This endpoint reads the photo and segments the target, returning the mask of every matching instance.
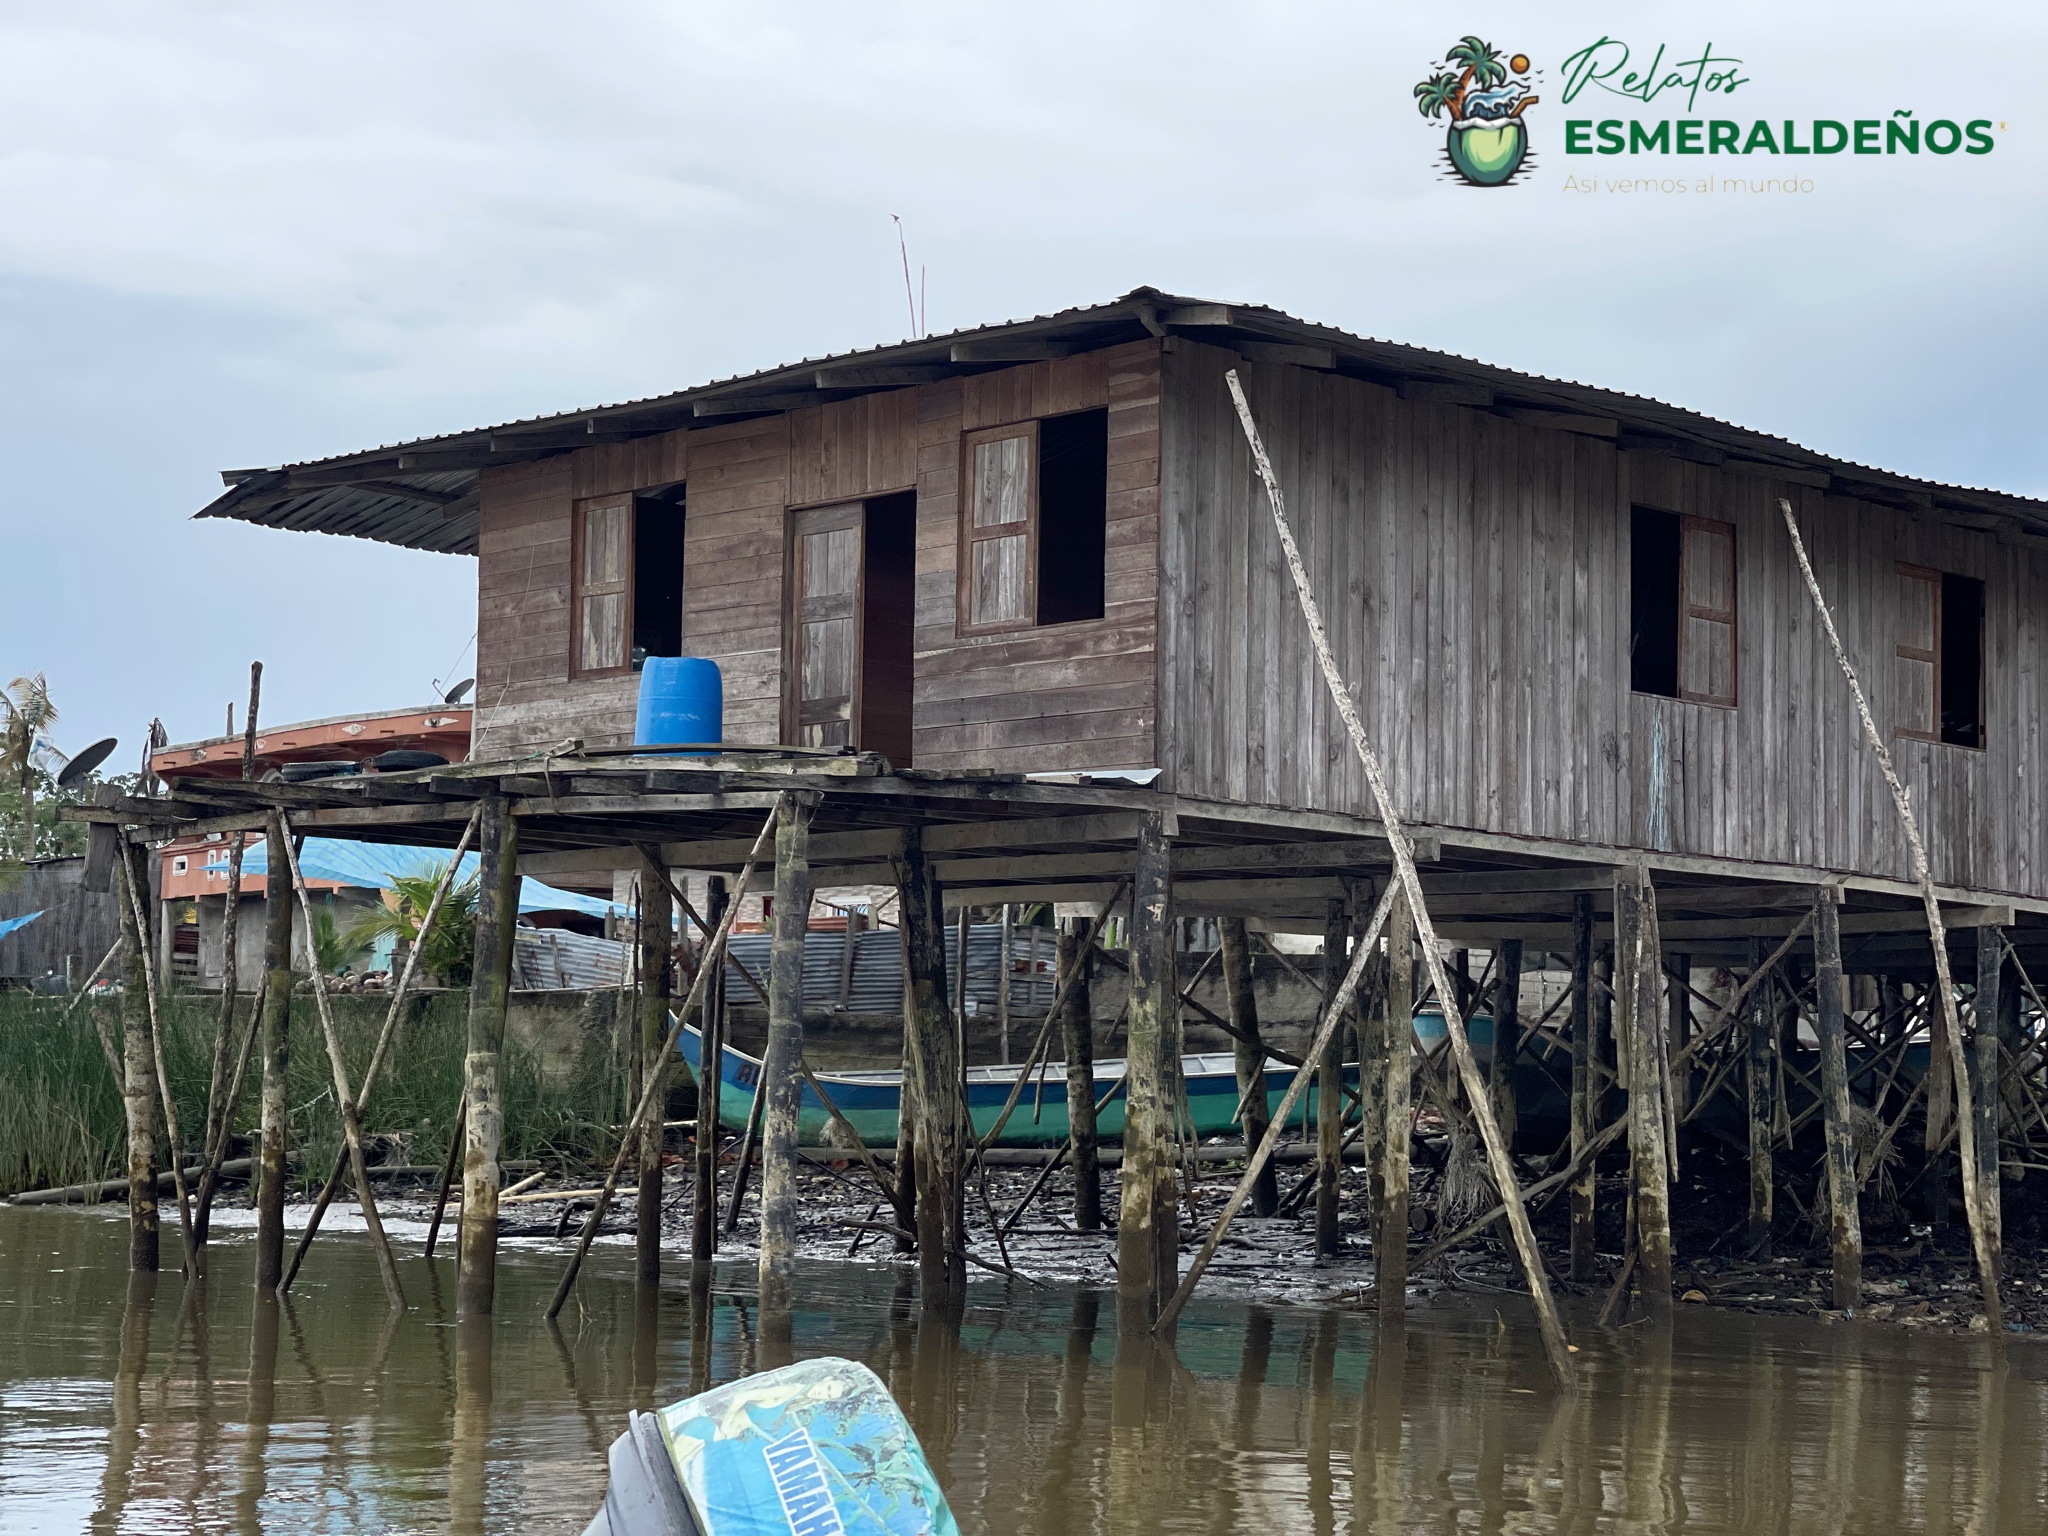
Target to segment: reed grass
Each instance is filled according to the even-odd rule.
[[[65,1020],[66,999],[0,995],[0,1194],[120,1177],[125,1167],[125,1126],[120,1098],[90,1018],[95,1008],[119,1045],[119,999],[94,1000]],[[395,1139],[382,1160],[432,1165],[445,1155],[461,1085],[467,1023],[467,994],[441,991],[410,1000],[365,1114],[365,1131]],[[603,1050],[585,1050],[571,1069],[547,1073],[538,1054],[508,1037],[503,1058],[504,1158],[537,1158],[552,1167],[577,1168],[606,1162],[615,1148],[621,1090]],[[342,1142],[328,1059],[311,997],[294,997],[288,1096],[298,1178],[323,1179]],[[219,1000],[211,996],[173,996],[164,1001],[165,1060],[189,1160],[196,1160],[204,1118]],[[352,1086],[358,1092],[389,1000],[370,995],[332,1000]],[[252,1136],[258,1106],[259,1064],[252,1059],[236,1109],[235,1130]],[[242,999],[236,1029],[246,1027],[251,999]]]

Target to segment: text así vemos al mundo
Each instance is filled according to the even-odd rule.
[[[1735,120],[1666,119],[1648,123],[1640,120],[1567,120],[1565,149],[1568,154],[1781,154],[1792,155],[1852,153],[1861,155],[1930,153],[1943,156],[1961,150],[1972,155],[1990,154],[1995,146],[1989,118],[1959,124],[1944,118],[1923,123],[1903,108],[1888,119],[1841,121],[1816,119],[1805,125],[1794,119],[1777,121],[1757,119],[1747,125]]]

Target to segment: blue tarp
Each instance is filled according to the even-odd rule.
[[[298,858],[304,877],[364,889],[390,889],[393,877],[436,873],[447,863],[448,849],[366,843],[313,837],[308,838]],[[522,878],[519,912],[566,911],[602,917],[621,911],[613,902],[551,887],[531,878]],[[252,844],[244,855],[243,871],[248,875],[267,874],[266,844],[260,841]],[[226,844],[207,849],[207,868],[225,871],[228,860]],[[458,877],[465,880],[474,874],[480,861],[476,853],[465,854]]]
[[[27,925],[43,914],[42,909],[14,918],[0,921],[0,939],[3,939]]]

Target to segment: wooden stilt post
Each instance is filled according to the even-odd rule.
[[[1772,1229],[1774,1218],[1774,1136],[1776,1092],[1776,1041],[1769,985],[1755,987],[1746,1003],[1747,1029],[1745,1065],[1749,1171],[1748,1248],[1751,1258],[1766,1259],[1772,1257]],[[1752,977],[1765,962],[1765,942],[1760,937],[1749,940],[1749,966]]]
[[[1522,939],[1510,938],[1500,941],[1496,958],[1492,1011],[1494,1023],[1494,1047],[1491,1068],[1491,1088],[1495,1113],[1505,1139],[1512,1150],[1518,1130],[1518,1104],[1515,1084],[1516,1068],[1521,1052],[1519,1001],[1524,954]],[[1512,1234],[1505,1221],[1498,1224],[1498,1235],[1504,1247],[1513,1255]]]
[[[1504,1136],[1512,1146],[1518,1126],[1518,1108],[1514,1085],[1515,1070],[1521,1051],[1521,1028],[1518,1008],[1525,946],[1521,939],[1511,938],[1500,941],[1496,962],[1492,1009],[1494,1028],[1494,1047],[1490,1078],[1495,1114]]]
[[[1839,922],[1839,888],[1831,886],[1816,887],[1813,900],[1816,979],[1816,1029],[1821,1066],[1834,1307],[1849,1312],[1860,1306],[1862,1252],[1855,1151],[1846,1052],[1845,1005]]]
[[[922,846],[920,829],[906,829],[898,873],[900,917],[906,958],[908,1084],[912,1085],[915,1106],[916,1200],[919,1263],[923,1307],[934,1318],[957,1317],[965,1302],[964,1155],[972,1134],[966,1110],[959,1041],[948,999],[942,896]]]
[[[1575,1159],[1594,1136],[1598,1102],[1598,1060],[1595,1045],[1594,896],[1588,891],[1573,896],[1571,1044],[1570,1147]],[[1570,1275],[1575,1283],[1591,1283],[1596,1277],[1596,1171],[1591,1162],[1570,1188],[1569,1227]]]
[[[1087,972],[1091,956],[1085,945],[1086,922],[1071,917],[1061,924],[1055,940],[1056,970],[1061,980],[1074,976],[1061,1014],[1067,1082],[1067,1103],[1075,1181],[1074,1223],[1079,1230],[1093,1232],[1102,1228],[1102,1206],[1095,1107],[1092,999]]]
[[[1382,1321],[1395,1321],[1404,1316],[1408,1257],[1411,1120],[1410,1087],[1413,1053],[1413,931],[1405,894],[1397,889],[1387,919],[1387,984],[1374,1033],[1377,1047],[1372,1062],[1361,1064],[1361,1074],[1370,1069],[1381,1078],[1369,1102],[1377,1105],[1383,1117],[1376,1138],[1379,1163],[1374,1185],[1373,1247],[1376,1304]]]
[[[910,1008],[905,1004],[905,1032],[901,1049],[901,1081],[896,1148],[893,1210],[895,1214],[894,1250],[899,1254],[912,1254],[917,1250],[918,1164],[916,1129],[917,1114],[915,1076],[910,1055]]]
[[[1799,568],[1831,648],[1849,686],[1866,739],[1877,760],[1903,828],[1927,920],[1938,993],[1937,1004],[1948,1025],[1948,1051],[1959,1109],[1957,1123],[1964,1192],[1991,1348],[2001,1360],[2006,1346],[1999,1278],[2002,1265],[1992,1206],[1997,1192],[1982,1189],[1969,1091],[1970,1075],[1959,1036],[1958,1005],[1950,971],[1945,927],[1927,853],[1908,795],[1895,770],[1887,742],[1876,726],[1860,683],[1850,663],[1814,573],[1789,500],[1778,499]]]
[[[518,906],[517,825],[506,797],[495,793],[484,799],[479,827],[480,868],[465,1064],[465,1143],[463,1157],[463,1203],[459,1228],[458,1318],[485,1317],[494,1311],[498,1228],[499,1162],[503,1128],[502,1057]]]
[[[157,909],[150,897],[149,866],[151,857],[146,847],[123,843],[119,883],[140,937],[147,1025],[156,1103],[174,1186],[187,1269],[199,1268],[201,1263],[193,1233],[191,1201],[185,1174],[185,1156],[181,1141],[177,1111],[166,1064],[163,1019],[157,969],[152,964],[150,951],[155,939],[150,915]]]
[[[1270,1119],[1265,1070],[1266,1052],[1263,1045],[1254,991],[1249,936],[1244,917],[1228,916],[1219,919],[1221,962],[1229,1018],[1237,1033],[1233,1042],[1235,1070],[1240,1106],[1239,1120],[1248,1157],[1263,1138]],[[1254,1216],[1272,1217],[1278,1205],[1277,1171],[1269,1161],[1254,1184],[1251,1199]],[[1070,1086],[1070,1105],[1074,1096]]]
[[[1340,1225],[1340,1189],[1343,1119],[1342,1074],[1342,1043],[1345,1030],[1334,1031],[1315,1065],[1317,1076],[1317,1159],[1315,1251],[1319,1258],[1336,1257],[1341,1250]],[[1329,1007],[1346,968],[1350,924],[1345,902],[1333,899],[1327,903],[1324,942],[1324,1007]]]
[[[1012,970],[1011,951],[1015,929],[1013,904],[1005,903],[1001,907],[996,1005],[999,1052],[998,1061],[1007,1066],[1010,1062],[1010,1029]]]
[[[702,961],[679,1015],[673,1019],[662,1052],[664,1059],[675,1050],[687,1019],[700,1007],[703,993],[726,960],[726,946],[733,924],[765,848],[770,846],[774,829],[787,809],[789,794],[779,796],[733,887],[735,897],[702,951]],[[636,1145],[633,1138],[654,1107],[653,1094],[644,1092],[625,1119],[618,1147],[591,1214],[579,1234],[577,1246],[544,1315],[551,1320],[559,1315],[572,1289],[623,1170]],[[757,1088],[749,1120],[749,1135],[766,1096]],[[732,1210],[737,1211],[741,1190],[736,1179]],[[741,1170],[744,1174],[747,1154],[743,1148]]]
[[[1691,1103],[1691,1070],[1686,1052],[1692,1037],[1692,996],[1689,988],[1693,958],[1688,954],[1676,954],[1672,958],[1667,984],[1670,1031],[1666,1059],[1671,1065],[1670,1097],[1671,1119],[1674,1130],[1685,1122]]]
[[[765,1101],[762,1138],[762,1198],[758,1274],[764,1329],[786,1344],[793,1297],[798,1195],[796,1169],[803,1082],[803,959],[813,893],[808,856],[808,831],[821,797],[814,791],[790,793],[776,829],[773,928],[769,976],[769,1020],[760,1087]]]
[[[676,908],[667,883],[666,872],[651,865],[640,882],[638,945],[641,980],[637,1003],[643,1081],[654,1080],[655,1113],[643,1124],[639,1154],[636,1223],[636,1280],[643,1286],[658,1285],[661,1273],[662,1161],[665,1148],[664,1111],[667,1101],[669,1064],[662,1054],[668,1032],[671,997],[670,969]],[[715,1075],[715,1058],[700,1057],[700,1061],[712,1062],[711,1072]]]
[[[1135,1335],[1149,1330],[1177,1279],[1178,1200],[1174,1177],[1173,1062],[1169,1062],[1178,993],[1170,898],[1170,835],[1163,813],[1149,811],[1141,821],[1131,899],[1131,966],[1127,1032],[1128,1084],[1118,1223],[1118,1296],[1120,1327]]]
[[[699,1057],[705,1068],[698,1073],[691,1249],[692,1264],[706,1264],[715,1257],[717,1245],[718,1187],[717,1167],[721,1129],[722,1062],[726,1036],[725,965],[722,956],[714,961],[707,949],[700,952],[700,966],[716,966],[701,991],[699,1014],[703,1044]],[[704,917],[706,942],[722,921],[728,899],[724,878],[715,876],[709,882]]]
[[[1356,702],[1332,651],[1312,585],[1285,515],[1283,495],[1253,421],[1235,369],[1224,375],[1267,495],[1276,530],[1326,688],[1363,769],[1394,860],[1396,875],[1409,899],[1429,979],[1443,1007],[1450,1050],[1479,1135],[1489,1173],[1506,1207],[1536,1313],[1547,1362],[1558,1385],[1568,1388],[1573,1378],[1569,1348],[1520,1192],[1512,1161],[1495,1122],[1465,1029],[1463,1014],[1444,969],[1433,921],[1428,913],[1411,847],[1378,758],[1365,733]]]
[[[260,1147],[257,1180],[257,1212],[256,1289],[260,1297],[272,1294],[284,1274],[284,1208],[289,1172],[289,1112],[290,1018],[293,983],[294,921],[289,879],[290,860],[281,821],[273,815],[267,829],[265,888],[265,977],[261,1007]]]
[[[1629,1138],[1639,1291],[1653,1323],[1668,1323],[1671,1311],[1672,1243],[1669,1216],[1669,1180],[1661,1073],[1658,1069],[1658,1037],[1663,1031],[1664,990],[1654,913],[1654,891],[1638,868],[1619,873],[1614,888],[1614,970],[1615,1034],[1628,1070]]]
[[[121,1088],[127,1136],[127,1167],[131,1232],[130,1265],[132,1272],[151,1274],[160,1268],[160,1221],[154,1164],[156,1155],[155,1073],[145,956],[149,939],[138,923],[138,907],[123,898],[117,902],[122,941],[121,972],[123,987],[120,1010],[123,1040]],[[116,852],[121,864],[116,886],[125,895],[132,863],[125,841]]]
[[[1999,1023],[2002,1007],[2002,974],[2005,948],[1999,928],[1982,926],[1976,930],[1976,982],[1973,1029],[1972,1095],[1974,1103],[1974,1135],[1977,1166],[1976,1182],[1981,1196],[1983,1228],[1998,1271],[2002,1278],[2002,1193],[2000,1177],[2000,1107],[2002,1074]]]
[[[213,1167],[220,1159],[210,1153],[230,1134],[236,1096],[227,1081],[239,981],[239,915],[246,836],[242,831],[231,832],[222,929],[222,994],[217,1024],[202,1150],[208,1157],[196,1195],[192,1241],[202,1250],[209,1237],[211,1208],[218,1179]],[[245,718],[241,760],[241,780],[253,779],[255,741],[259,714],[262,662],[251,664],[249,703]]]

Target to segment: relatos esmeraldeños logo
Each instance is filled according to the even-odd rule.
[[[1660,44],[1646,63],[1637,62],[1626,42],[1604,36],[1566,57],[1562,69],[1560,104],[1587,110],[1597,103],[1664,110],[1672,115],[1582,116],[1564,120],[1566,155],[1830,155],[1847,152],[1858,155],[1987,154],[1994,150],[1993,119],[1921,118],[1916,109],[1898,108],[1879,118],[1709,115],[1715,106],[1752,83],[1740,58],[1717,54],[1711,44],[1686,57],[1667,62],[1668,49]]]

